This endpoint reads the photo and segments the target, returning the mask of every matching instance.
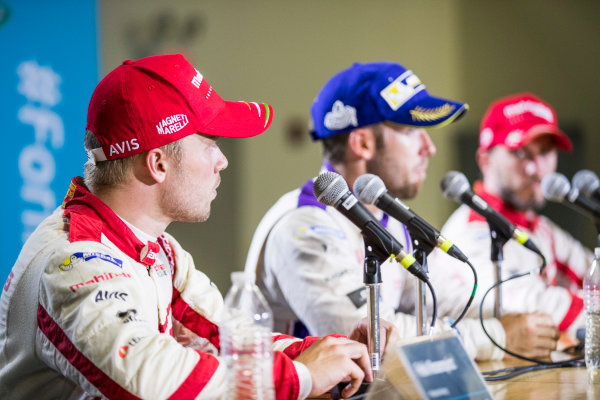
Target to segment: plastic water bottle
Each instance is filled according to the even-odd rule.
[[[275,399],[272,374],[273,354],[271,347],[273,320],[271,311],[266,301],[251,278],[242,272],[233,272],[231,276],[232,286],[225,298],[225,310],[220,326],[220,341],[221,355],[227,365],[227,400],[270,400]]]
[[[593,261],[583,280],[584,294],[584,306],[586,314],[585,349],[585,361],[589,376],[590,382],[598,381],[600,376],[600,247],[595,248],[595,256]]]

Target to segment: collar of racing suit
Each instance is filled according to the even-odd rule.
[[[67,193],[62,204],[64,218],[70,242],[85,241],[101,242],[102,234],[123,252],[133,259],[147,267],[153,265],[160,248],[158,243],[150,241],[146,244],[140,241],[127,225],[104,203],[87,189],[81,177],[74,177],[71,182]]]
[[[511,222],[512,224],[528,230],[533,233],[539,224],[539,216],[533,213],[533,218],[526,213],[516,209],[508,205],[500,198],[486,191],[482,182],[480,181],[476,181],[473,186],[473,191],[489,204],[493,209],[497,211]],[[483,221],[486,219],[471,209],[469,212],[469,221]]]

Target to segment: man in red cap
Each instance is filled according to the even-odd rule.
[[[273,112],[268,104],[224,101],[182,55],[165,55],[124,62],[99,82],[89,104],[85,145],[88,155],[84,176],[73,179],[61,207],[41,223],[25,244],[5,284],[0,302],[0,395],[3,399],[98,398],[132,399],[169,398],[174,399],[223,398],[226,384],[225,366],[218,357],[220,319],[223,306],[222,296],[206,275],[196,269],[191,257],[165,230],[172,221],[199,222],[207,219],[220,182],[220,173],[229,163],[217,145],[217,136],[248,137],[263,133],[271,123]],[[276,399],[295,399],[322,393],[347,378],[352,382],[343,395],[353,395],[363,379],[373,379],[365,345],[343,337],[309,338],[304,340],[276,334],[272,340],[275,352],[273,373]],[[196,334],[196,348],[185,348],[173,338],[174,330],[182,327]],[[362,326],[356,332],[357,337],[365,334]]]
[[[543,312],[551,315],[560,332],[567,332],[572,339],[577,329],[583,326],[583,303],[580,292],[583,274],[592,259],[592,253],[546,217],[538,215],[537,211],[545,202],[540,183],[544,177],[556,171],[558,151],[571,151],[572,145],[567,135],[559,129],[555,112],[551,106],[532,94],[524,93],[499,99],[491,105],[482,120],[477,158],[483,180],[474,184],[474,191],[514,225],[526,233],[546,257],[547,265],[542,275],[534,274],[502,284],[502,308],[504,312]],[[488,289],[495,281],[493,264],[490,257],[491,241],[488,225],[484,218],[463,204],[453,214],[442,229],[442,234],[452,237],[477,269],[480,288]],[[430,268],[432,280],[439,282],[437,286],[441,314],[458,309],[465,287],[472,279],[465,270],[447,264],[452,261],[437,254],[431,257]],[[534,270],[541,265],[541,258],[515,241],[510,240],[503,246],[502,277]],[[491,316],[494,308],[493,295],[489,295],[484,306],[484,316]],[[485,290],[480,290],[473,304],[480,303]],[[477,314],[479,307],[471,307],[472,314]]]

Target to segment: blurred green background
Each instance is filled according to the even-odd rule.
[[[276,112],[270,129],[259,137],[242,140],[222,140],[221,145],[229,159],[210,220],[203,224],[174,224],[167,229],[194,255],[197,267],[209,275],[224,294],[229,287],[229,272],[242,268],[254,229],[263,215],[280,196],[318,173],[321,158],[320,147],[308,138],[309,108],[315,95],[330,76],[356,62],[393,60],[416,72],[432,94],[469,102],[470,110],[462,120],[446,128],[430,132],[439,152],[432,160],[423,192],[408,204],[438,228],[457,205],[442,197],[438,184],[447,170],[460,169],[473,181],[478,177],[474,156],[480,118],[490,102],[500,96],[530,90],[555,106],[561,127],[574,139],[576,151],[560,157],[559,170],[570,179],[575,171],[584,168],[600,171],[598,127],[600,123],[599,96],[600,1],[505,0],[501,1],[461,0],[298,1],[234,0],[172,1],[156,0],[98,0],[101,77],[125,60],[166,53],[184,53],[224,99],[269,102]],[[552,205],[543,210],[591,247],[597,238],[592,223],[562,205]]]

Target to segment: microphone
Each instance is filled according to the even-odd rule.
[[[544,177],[542,181],[542,191],[545,198],[552,201],[575,205],[580,210],[582,210],[590,214],[597,220],[600,216],[600,206],[594,201],[582,195],[576,187],[572,188],[567,178],[563,175],[559,173],[554,173]]]
[[[410,232],[412,236],[428,245],[431,249],[437,247],[452,256],[464,262],[468,259],[455,245],[440,234],[441,233],[415,213],[403,202],[389,193],[382,179],[376,175],[367,173],[357,178],[354,184],[354,190],[360,200],[364,203],[369,204],[373,204],[383,211],[404,224]]]
[[[506,238],[512,238],[527,248],[533,251],[545,259],[543,255],[536,245],[531,241],[526,233],[516,228],[504,217],[491,207],[480,197],[473,192],[467,179],[463,174],[457,171],[450,171],[445,176],[441,182],[441,189],[444,196],[457,202],[465,204],[485,218],[491,227]]]
[[[572,186],[575,188],[586,197],[600,202],[600,180],[596,174],[592,171],[588,170],[580,170],[573,176],[572,181]]]
[[[334,207],[358,227],[378,258],[385,260],[390,257],[395,259],[411,273],[427,283],[428,278],[421,266],[412,255],[406,253],[400,243],[390,234],[352,193],[342,176],[334,172],[327,171],[319,175],[316,179],[313,186],[314,195],[320,203]]]

